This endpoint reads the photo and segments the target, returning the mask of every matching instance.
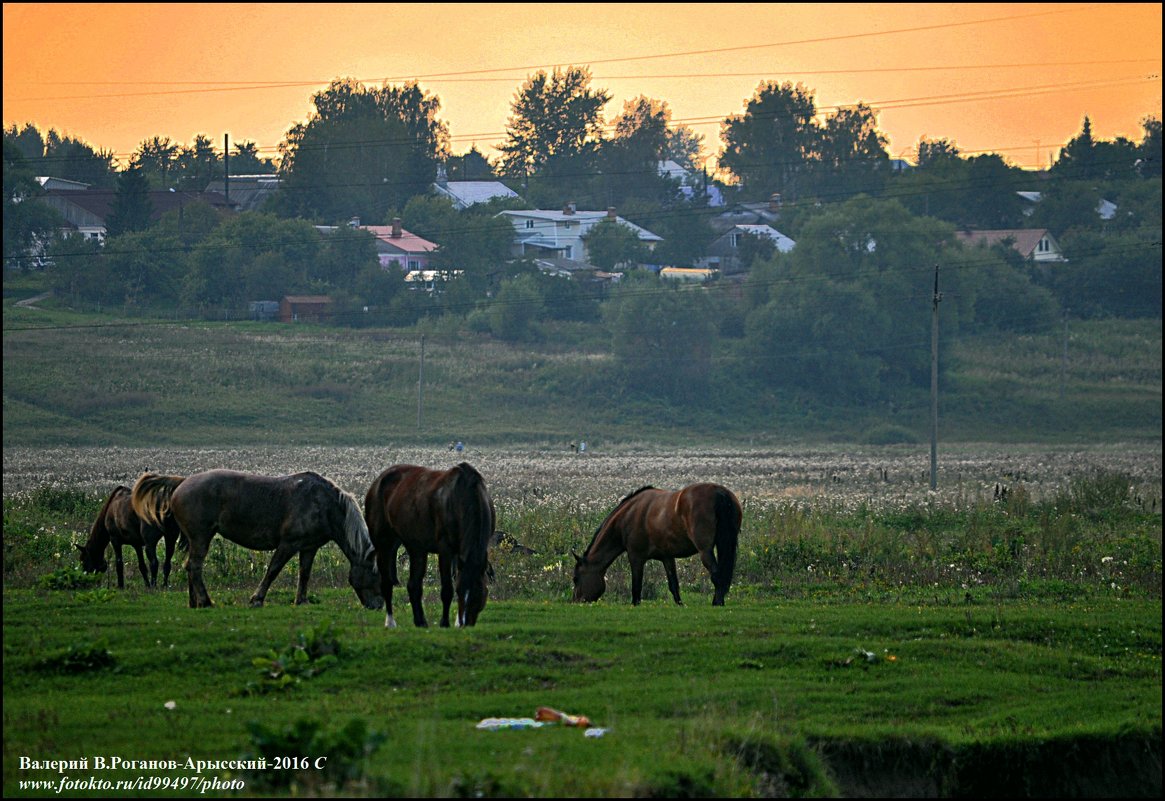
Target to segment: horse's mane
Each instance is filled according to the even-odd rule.
[[[105,520],[110,507],[118,496],[125,492],[131,492],[130,488],[119,484],[110,494],[98,514],[91,528],[88,540],[85,545],[94,549],[100,546],[103,551],[105,546],[110,540],[110,535]]]
[[[653,485],[644,485],[625,496],[611,511],[596,529],[591,541],[583,552],[584,557],[588,553],[595,544],[599,535],[604,529],[615,514],[632,499],[644,491],[654,489]]]
[[[305,472],[318,478],[329,485],[336,491],[338,499],[344,511],[344,529],[349,547],[362,562],[370,562],[374,556],[374,548],[359,500],[351,493],[345,490],[329,478],[322,476],[311,471]]]

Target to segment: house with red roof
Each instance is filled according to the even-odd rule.
[[[405,273],[427,270],[433,253],[438,249],[439,245],[403,229],[400,218],[393,218],[391,226],[356,226],[372,233],[376,239],[376,246],[378,258],[382,267],[387,268],[394,263]]]

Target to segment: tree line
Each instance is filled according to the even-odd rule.
[[[439,99],[410,84],[369,88],[341,79],[314,95],[308,120],[290,127],[273,165],[246,141],[230,155],[230,173],[276,171],[281,187],[262,212],[223,216],[198,203],[151,223],[147,190],[172,187],[198,190],[223,173],[224,161],[203,135],[186,148],[156,137],[143,142],[127,169],[114,171],[112,155],[29,125],[5,130],[5,266],[14,267],[33,243],[47,241],[48,282],[62,301],[144,312],[181,308],[202,316],[244,316],[247,302],[303,292],[331,294],[341,325],[413,325],[423,318],[460,320],[469,328],[514,341],[545,335],[553,327],[587,322],[608,340],[626,386],[679,399],[716,380],[726,351],[750,368],[747,380],[867,401],[895,386],[920,386],[928,379],[928,342],[930,273],[943,264],[945,330],[1043,331],[1067,312],[1077,316],[1161,316],[1161,121],[1147,117],[1141,142],[1093,140],[1089,119],[1043,177],[1017,169],[996,154],[967,156],[949,139],[922,139],[909,170],[891,162],[872,107],[861,104],[821,117],[811,91],[800,84],[763,81],[740,113],[724,120],[718,157],[729,202],[780,200],[780,230],[798,242],[791,254],[777,253],[765,239],[745,242],[745,281],[694,292],[666,288],[650,273],[633,271],[615,288],[544,277],[530,262],[510,257],[511,226],[496,214],[505,207],[610,208],[665,239],[650,256],[620,226],[598,226],[587,245],[597,266],[639,261],[691,265],[715,237],[707,198],[660,174],[657,163],[668,158],[697,172],[705,151],[701,135],[673,122],[667,102],[641,96],[626,103],[608,126],[602,116],[611,94],[592,86],[588,70],[573,67],[534,74],[518,90],[496,163],[475,150],[453,157]],[[117,190],[106,244],[50,237],[55,222],[38,202],[34,176],[47,174]],[[345,225],[352,216],[376,225],[400,216],[409,230],[440,244],[434,266],[461,276],[440,293],[409,292],[400,272],[380,269],[371,235]],[[956,244],[960,228],[1048,228],[1071,259],[1050,269],[1026,263],[1009,247],[974,252]],[[452,180],[503,180],[523,197],[458,211],[429,191],[440,165]],[[1027,208],[1021,190],[1040,191],[1041,201]],[[1115,217],[1097,214],[1102,199],[1117,205]]]

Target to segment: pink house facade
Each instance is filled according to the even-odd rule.
[[[432,253],[437,249],[438,245],[403,229],[399,219],[394,219],[391,226],[358,226],[363,230],[367,230],[375,236],[377,252],[380,265],[387,269],[395,263],[400,270],[406,273],[428,270]]]

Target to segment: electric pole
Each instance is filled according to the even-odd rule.
[[[422,333],[420,341],[420,354],[419,367],[418,390],[417,425],[418,431],[423,430],[423,391],[424,351],[424,336]]]
[[[938,341],[939,321],[938,312],[939,304],[942,298],[938,280],[939,268],[936,262],[934,276],[934,286],[932,306],[931,376],[931,437],[930,460],[930,489],[934,491],[937,487],[937,453],[938,419]]]

